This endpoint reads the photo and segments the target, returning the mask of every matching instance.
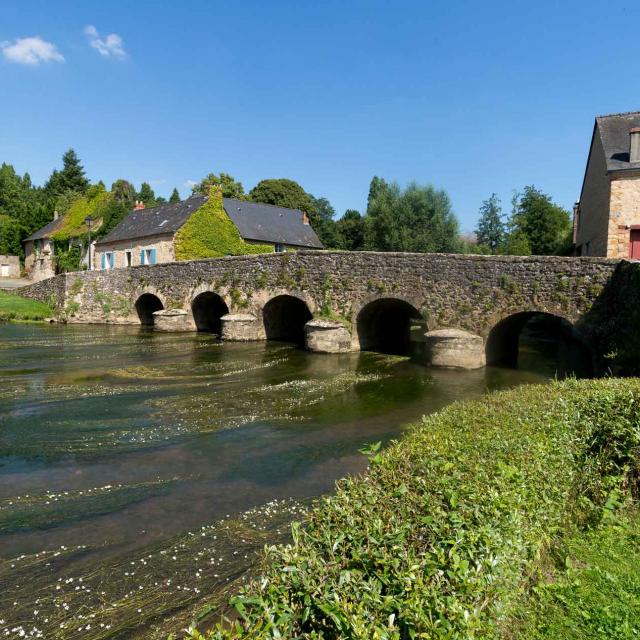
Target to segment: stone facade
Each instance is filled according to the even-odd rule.
[[[412,311],[412,324],[423,327],[422,332],[448,328],[464,330],[485,339],[497,324],[511,315],[526,312],[543,312],[566,319],[596,348],[604,333],[612,331],[614,318],[609,317],[608,286],[620,265],[619,261],[599,258],[528,257],[350,252],[323,252],[302,251],[291,254],[271,254],[232,257],[61,275],[23,289],[23,295],[47,301],[57,300],[58,314],[69,322],[140,324],[136,303],[145,294],[157,300],[160,308],[186,311],[185,326],[192,321],[191,304],[195,297],[205,291],[217,292],[228,308],[229,314],[221,318],[223,339],[264,339],[263,309],[275,298],[293,298],[303,303],[315,320],[329,320],[343,326],[337,341],[342,346],[345,331],[351,334],[351,350],[359,349],[358,318],[374,302],[394,302]]]
[[[0,255],[0,279],[5,278],[20,278],[20,261],[18,256],[6,255]]]
[[[38,281],[55,276],[54,251],[53,242],[49,237],[44,239],[27,241],[24,243],[25,253],[25,270],[29,278],[34,281]]]
[[[155,250],[155,263],[165,263],[175,261],[175,254],[173,236],[166,234],[107,243],[96,244],[93,254],[93,270],[110,269],[110,263],[107,259],[103,261],[103,255],[113,253],[113,268],[122,268],[142,265],[142,252],[149,252]],[[151,264],[150,254],[146,253],[145,258],[145,264]],[[126,263],[129,256],[130,264]]]
[[[605,156],[600,136],[595,136],[589,159],[580,200],[579,211],[574,238],[574,243],[578,249],[580,255],[589,256],[607,256],[608,241],[610,230],[609,222],[610,200],[610,181],[607,171]]]
[[[640,173],[633,175],[618,176],[611,181],[610,189],[611,193],[609,219],[609,236],[607,248],[607,256],[617,258],[627,258],[629,253],[630,228],[635,225],[640,225]]]

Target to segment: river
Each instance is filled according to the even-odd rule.
[[[400,357],[371,353],[320,356],[283,343],[222,343],[207,334],[160,334],[134,327],[0,324],[0,637],[87,638],[166,638],[169,632],[184,628],[190,620],[216,614],[229,593],[256,570],[256,558],[265,544],[286,540],[290,519],[299,518],[312,498],[331,491],[337,478],[364,471],[367,459],[358,451],[366,444],[400,437],[406,425],[456,400],[480,396],[490,390],[545,380],[554,374],[553,362],[532,350],[525,359],[527,369],[490,368],[469,372],[428,369]]]

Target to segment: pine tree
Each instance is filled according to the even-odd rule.
[[[138,194],[138,199],[144,203],[146,207],[153,207],[155,204],[155,194],[148,182],[142,182],[140,190]]]
[[[177,189],[178,188],[174,188],[169,199],[169,203],[177,203],[181,201],[180,195]]]
[[[68,191],[72,191],[81,194],[85,194],[90,182],[86,177],[83,166],[80,162],[76,153],[73,149],[69,149],[63,156],[63,169],[60,171],[54,169],[52,174],[45,186],[45,190],[48,196],[55,198]]]
[[[505,225],[503,220],[501,202],[494,192],[490,198],[484,201],[480,208],[480,218],[476,230],[477,244],[486,246],[492,253],[496,253],[505,240]]]

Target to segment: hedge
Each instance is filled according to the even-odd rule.
[[[241,237],[236,227],[224,210],[221,191],[211,189],[208,201],[192,214],[188,220],[177,232],[175,238],[175,252],[177,260],[189,260],[230,255],[273,253],[272,245],[246,243]]]
[[[533,582],[547,548],[568,531],[592,526],[640,474],[637,455],[640,445],[640,380],[571,381],[519,388],[491,395],[479,401],[455,404],[429,417],[384,452],[371,454],[369,471],[363,476],[339,481],[336,494],[322,499],[302,526],[294,524],[292,544],[268,548],[262,578],[246,587],[231,603],[239,616],[232,622],[225,620],[205,636],[212,640],[236,638],[341,638],[386,639],[442,638],[452,639],[513,637],[513,615]]]

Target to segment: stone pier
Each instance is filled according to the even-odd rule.
[[[484,341],[482,337],[469,332],[457,329],[448,328],[430,331],[425,334],[427,364],[438,367],[469,369],[477,369],[485,366],[486,362]]]

